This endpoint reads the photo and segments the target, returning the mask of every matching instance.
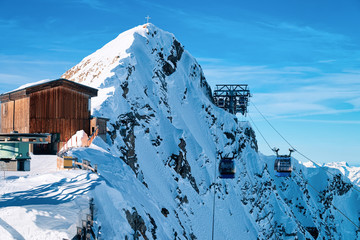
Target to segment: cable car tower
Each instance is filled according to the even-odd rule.
[[[240,113],[245,116],[247,112],[248,102],[251,96],[250,91],[247,84],[217,84],[213,96],[215,104],[219,107],[222,108],[230,113],[235,114]]]

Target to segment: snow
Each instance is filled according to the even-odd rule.
[[[55,81],[54,80],[48,79],[45,79],[35,82],[25,84],[11,91],[4,93],[4,94],[12,92],[17,91],[30,87],[46,83],[51,81]]]
[[[84,130],[79,130],[72,136],[71,137],[65,144],[60,151],[61,152],[65,150],[66,149],[74,147],[85,147],[88,145],[88,141],[89,137],[88,136]]]
[[[313,162],[309,161],[308,162],[304,162],[302,163],[305,167],[310,168],[316,168],[316,166]]]
[[[107,143],[97,136],[89,147],[81,147],[77,140],[86,136],[81,132],[75,133],[75,148],[71,148],[67,154],[97,164],[99,175],[81,170],[55,171],[56,159],[52,156],[32,156],[30,173],[6,173],[6,179],[0,180],[0,235],[10,239],[51,239],[72,238],[81,220],[88,209],[88,200],[94,197],[95,209],[95,231],[101,226],[101,239],[131,239],[134,234],[134,218],[143,230],[142,234],[151,239],[211,239],[214,189],[216,189],[215,216],[215,239],[313,239],[308,228],[316,228],[319,232],[319,239],[359,239],[355,227],[334,208],[340,209],[353,221],[358,222],[360,207],[358,203],[360,194],[326,171],[330,166],[321,167],[308,163],[300,163],[293,158],[294,170],[290,178],[276,177],[273,167],[275,156],[265,156],[256,151],[256,139],[249,123],[238,121],[234,116],[213,105],[207,84],[200,66],[175,38],[173,34],[164,31],[149,23],[146,28],[139,26],[123,33],[61,76],[99,89],[99,96],[92,100],[92,115],[110,118],[108,125],[109,131]],[[235,152],[236,177],[233,181],[216,178],[219,159],[218,151],[230,156]],[[351,170],[343,164],[331,169],[334,175]],[[15,220],[21,214],[25,215],[20,221]],[[165,208],[169,212],[166,217],[162,212]]]
[[[61,171],[56,171],[56,156],[46,155],[38,156],[32,155],[31,166],[31,172],[5,172],[0,181],[0,191],[1,195],[0,202],[0,233],[1,239],[60,239],[67,238],[71,239],[76,231],[76,226],[80,226],[80,221],[88,211],[88,198],[85,194],[98,183],[98,176],[81,170]]]

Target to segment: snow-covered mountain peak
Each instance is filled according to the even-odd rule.
[[[123,65],[126,63],[126,59],[132,59],[131,63],[135,66],[137,62],[136,59],[141,59],[147,55],[149,55],[160,52],[164,54],[168,55],[173,47],[178,47],[183,48],[171,33],[162,30],[150,23],[144,25],[140,25],[124,32],[120,34],[114,39],[92,54],[86,57],[78,64],[62,75],[62,77],[68,79],[99,87],[104,78],[111,76],[110,72],[118,65]],[[147,61],[148,64],[152,62]]]
[[[114,100],[105,101],[109,98],[119,98],[117,102],[124,102],[124,97],[130,105],[137,101],[140,104],[145,104],[143,100],[139,101],[140,98],[145,99],[151,99],[153,104],[147,103],[155,107],[159,102],[164,104],[168,113],[170,106],[167,100],[173,100],[179,104],[184,101],[191,90],[192,95],[205,95],[208,101],[212,101],[211,94],[211,90],[205,79],[204,75],[200,66],[197,62],[184,48],[174,35],[158,28],[152,24],[148,24],[138,26],[123,33],[92,54],[86,57],[78,64],[62,75],[62,77],[94,87],[99,88],[99,97],[93,99],[92,102],[93,109],[95,114],[104,115],[104,110],[100,114],[98,110]],[[177,83],[173,84],[176,78]],[[133,84],[134,87],[128,87]]]
[[[105,150],[99,151],[95,148],[73,150],[71,154],[98,164],[100,173],[112,190],[94,196],[99,212],[98,222],[102,224],[102,228],[108,239],[122,239],[133,234],[148,239],[211,239],[214,198],[216,200],[215,239],[264,239],[298,239],[334,238],[355,239],[359,237],[352,223],[346,220],[337,210],[341,201],[355,202],[359,195],[351,189],[351,184],[342,180],[337,170],[330,176],[321,168],[307,164],[298,164],[295,160],[293,174],[288,178],[277,178],[273,169],[274,156],[267,157],[258,154],[255,134],[248,122],[239,122],[236,117],[215,106],[212,101],[211,91],[199,64],[173,35],[148,23],[126,31],[67,71],[62,77],[98,88],[98,97],[92,99],[92,110],[94,115],[109,118],[108,129],[108,145],[94,141]],[[235,154],[236,176],[234,180],[219,179],[217,170],[220,162],[219,152],[229,156]],[[351,204],[342,210],[349,212],[351,219],[358,219],[359,207]],[[111,209],[111,218],[106,214]],[[107,200],[117,196],[112,202]],[[119,231],[118,226],[124,226]]]
[[[337,168],[344,167],[350,167],[348,163],[346,162],[331,162],[333,163],[329,163],[325,164],[325,166]]]

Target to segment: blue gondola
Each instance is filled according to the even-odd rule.
[[[235,163],[233,158],[223,157],[225,158],[221,158],[220,162],[219,167],[220,178],[225,179],[234,179],[235,177]]]
[[[287,155],[279,155],[278,153],[279,149],[273,149],[274,152],[276,152],[277,157],[276,157],[274,165],[274,169],[276,172],[275,176],[276,175],[278,177],[287,177],[291,176],[292,169],[291,160],[291,153],[295,150],[289,149],[290,153]]]

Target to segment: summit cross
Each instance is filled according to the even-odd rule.
[[[149,19],[150,19],[152,18],[148,16],[146,17],[145,17],[147,21],[147,23],[149,23]]]

